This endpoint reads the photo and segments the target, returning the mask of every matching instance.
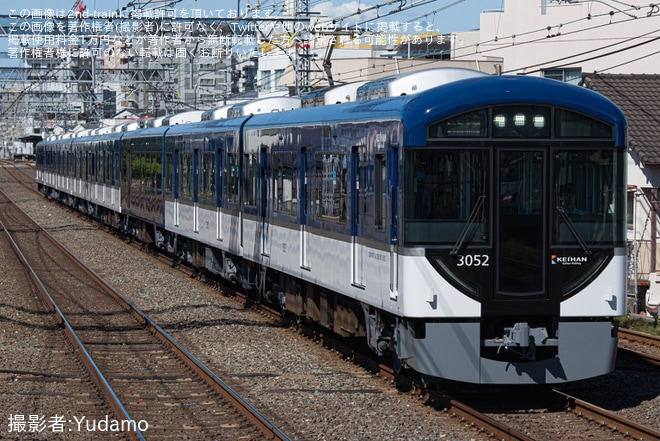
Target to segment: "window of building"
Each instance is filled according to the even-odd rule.
[[[549,78],[568,83],[578,85],[581,80],[582,73],[580,68],[564,68],[560,69],[548,69],[542,71],[545,78]]]

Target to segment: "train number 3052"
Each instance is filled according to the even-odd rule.
[[[486,254],[468,254],[466,255],[457,255],[458,260],[457,262],[457,266],[467,266],[471,267],[476,266],[489,266],[490,256]]]

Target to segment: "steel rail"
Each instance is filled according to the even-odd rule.
[[[153,332],[157,337],[171,348],[184,362],[189,367],[208,383],[245,416],[248,420],[252,421],[263,434],[274,440],[290,441],[289,437],[242,397],[225,382],[204,365],[176,340],[125,297],[106,282],[101,276],[81,261],[65,246],[55,238],[15,204],[14,204],[39,230],[43,235],[57,247],[71,257],[72,261],[84,272],[90,277],[98,281],[101,288],[139,321]],[[70,326],[48,293],[46,302],[52,310],[57,310],[59,319],[69,329],[68,333],[76,334]],[[37,285],[46,289],[30,266],[31,276]],[[129,414],[121,411],[123,407],[120,402],[121,407],[118,407],[118,415]],[[26,258],[21,254],[21,261],[29,267]],[[80,352],[87,353],[83,345]],[[6,195],[0,191],[9,201],[14,202]],[[135,439],[144,440],[143,436]],[[113,402],[111,397],[108,402]],[[102,378],[100,371],[96,368]],[[131,420],[129,416],[125,419]],[[108,383],[108,388],[112,389]],[[112,390],[112,395],[116,396]]]
[[[609,411],[566,394],[557,390],[554,390],[565,402],[566,409],[580,417],[586,418],[613,432],[618,432],[628,439],[630,438],[641,441],[660,440],[660,431],[642,425]]]
[[[116,417],[120,420],[129,421],[134,421],[121,401],[98,367],[73,328],[53,299],[49,292],[40,279],[13,238],[9,230],[1,220],[0,227],[6,234],[9,242],[12,248],[23,265],[27,270],[29,277],[33,282],[38,293],[46,305],[54,314],[57,321],[63,328],[63,332],[79,356],[81,361],[85,367],[92,380]],[[135,431],[126,433],[128,439],[144,441],[145,437],[136,426]]]

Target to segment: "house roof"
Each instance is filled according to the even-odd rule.
[[[615,103],[623,112],[627,118],[629,147],[636,153],[644,166],[660,166],[660,75],[654,74],[595,74],[585,74],[582,81],[584,86],[602,94]]]

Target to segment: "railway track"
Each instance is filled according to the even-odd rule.
[[[621,328],[619,332],[621,342],[618,349],[620,353],[628,357],[634,358],[643,361],[648,364],[653,366],[660,367],[660,337],[642,332]]]
[[[501,406],[497,413],[483,416],[489,412],[485,409],[470,405],[437,392],[426,390],[423,383],[416,379],[406,380],[396,374],[391,367],[383,365],[375,367],[372,363],[368,369],[378,373],[382,377],[390,379],[401,385],[408,381],[410,390],[447,413],[457,418],[493,439],[511,440],[554,439],[565,439],[560,437],[547,438],[535,430],[526,430],[526,427],[541,426],[551,418],[555,418],[566,426],[573,426],[576,432],[587,432],[585,437],[576,434],[573,439],[593,439],[606,440],[629,439],[660,439],[657,433],[645,427],[618,417],[604,410],[577,398],[555,391],[556,395],[546,401],[555,409],[542,411],[518,411],[520,422],[508,423],[506,418],[500,418],[506,411],[506,406]],[[343,353],[345,357],[358,360],[365,366],[369,366],[369,361],[353,348],[341,349],[341,342],[333,339],[323,331],[313,330],[305,330],[313,339],[334,350]],[[268,313],[268,309],[263,304],[261,308],[263,313]],[[279,318],[279,311],[271,311],[274,317]],[[496,399],[501,402],[501,396]]]
[[[545,403],[540,406],[545,410],[537,412],[512,411],[513,418],[506,417],[508,410],[525,407],[519,404],[505,405],[495,414],[480,406],[471,406],[460,393],[454,396],[434,389],[429,389],[423,379],[409,376],[404,372],[397,373],[389,363],[383,363],[339,339],[335,338],[325,330],[304,323],[300,324],[289,323],[294,330],[328,349],[337,353],[403,389],[409,389],[411,394],[417,395],[428,404],[455,418],[491,439],[506,441],[537,441],[546,439],[543,434],[535,430],[525,430],[527,426],[543,428],[544,423],[549,414],[556,414],[561,422],[573,427],[576,432],[583,431],[590,432],[586,439],[593,438],[595,431],[598,441],[635,440],[643,441],[660,440],[660,432],[585,401],[564,393],[557,389],[547,390],[543,389]],[[224,294],[248,305],[252,301],[241,292],[235,290],[230,286],[224,285],[219,288]],[[265,304],[254,305],[259,312],[275,320],[281,320],[281,313]],[[177,271],[182,271],[190,278],[196,277],[208,284],[216,284],[216,281],[205,280],[191,269],[181,265]],[[165,262],[169,261],[167,256],[158,255]],[[499,394],[495,401],[502,400]],[[580,435],[574,439],[583,439]],[[137,249],[140,244],[134,243]],[[511,392],[505,388],[506,393]]]
[[[111,410],[113,416],[105,415],[105,427],[111,426],[114,432],[121,432],[130,439],[268,439],[289,439],[286,435],[218,377],[200,363],[157,325],[105,283],[93,272],[79,262],[60,244],[21,211],[2,193],[0,197],[0,221],[7,237],[20,257],[46,302],[93,381]],[[100,424],[97,415],[87,417],[86,426]]]

